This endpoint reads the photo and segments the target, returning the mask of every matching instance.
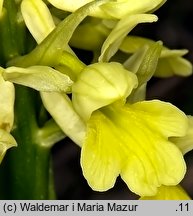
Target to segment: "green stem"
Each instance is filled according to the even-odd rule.
[[[18,55],[17,48],[15,42],[15,40],[13,40],[11,32],[9,19],[8,12],[5,8],[3,8],[2,15],[0,18],[0,36],[1,52],[3,56],[4,61],[3,63],[12,58]]]
[[[19,5],[16,4],[15,0],[5,0],[4,2],[4,6],[1,13],[0,18],[0,36],[1,56],[0,62],[3,66],[9,60],[15,57],[25,53],[25,44],[26,30],[23,18],[22,17],[21,13],[19,10]]]
[[[6,156],[5,160],[3,164],[5,167],[5,174],[4,176],[7,188],[5,189],[4,199],[49,199],[54,197],[50,197],[50,188],[53,188],[53,182],[50,177],[50,173],[52,168],[50,165],[50,147],[41,144],[37,136],[39,129],[36,123],[35,100],[37,96],[35,92],[25,87],[17,86],[16,91],[15,114],[15,124],[13,134],[19,146],[10,150]]]

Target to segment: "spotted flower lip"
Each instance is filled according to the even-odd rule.
[[[155,196],[145,197],[141,197],[140,200],[191,200],[191,198],[189,196],[180,185],[175,185],[177,186],[161,186],[158,190],[157,194]]]
[[[119,174],[131,191],[141,196],[154,196],[157,192],[157,188],[163,185],[177,185],[183,178],[186,171],[186,166],[181,151],[172,142],[168,141],[168,137],[176,136],[180,137],[185,135],[187,130],[188,124],[187,118],[183,112],[171,104],[157,100],[145,101],[129,104],[124,105],[117,102],[94,112],[88,122],[87,132],[84,144],[83,143],[81,154],[81,164],[84,176],[93,190],[101,191],[105,191],[113,187]]]

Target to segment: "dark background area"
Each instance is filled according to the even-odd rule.
[[[55,182],[58,199],[135,199],[138,197],[131,193],[123,181],[119,177],[114,188],[106,192],[95,192],[88,186],[86,181],[82,175],[82,172],[80,166],[80,148],[74,145],[70,139],[67,138],[53,147],[53,161],[55,176]],[[141,25],[134,30],[139,35],[148,37],[157,40],[162,40],[167,47],[176,49],[185,48],[189,50],[189,52],[186,56],[193,64],[193,26],[192,22],[193,8],[193,0],[169,0],[166,4],[155,13],[159,17],[159,21],[154,24],[141,26]],[[154,78],[149,82],[147,96],[148,99],[152,99],[157,98],[166,101],[171,102],[182,110],[187,114],[193,114],[193,77],[191,76],[186,78],[179,77],[175,77],[164,79],[160,79]],[[185,159],[187,163],[188,171],[182,183],[183,186],[193,199],[193,150],[185,155]]]

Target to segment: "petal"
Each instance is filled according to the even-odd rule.
[[[48,8],[45,3],[41,0],[23,0],[21,4],[21,9],[22,15],[26,24],[26,25],[33,36],[37,42],[38,43],[39,43],[44,40],[47,36],[55,27],[55,25],[51,14]]]
[[[141,37],[137,36],[127,36],[123,41],[121,45],[120,46],[120,50],[126,53],[134,53],[138,50],[145,45],[151,46],[156,43],[156,42],[148,38]],[[160,58],[173,57],[180,57],[188,53],[188,50],[184,49],[176,50],[171,50],[164,46],[163,47]]]
[[[86,136],[86,140],[82,147],[81,154],[81,163],[83,174],[87,180],[89,185],[93,190],[100,191],[104,191],[109,189],[113,187],[116,179],[120,172],[121,168],[121,156],[119,152],[117,144],[118,140],[116,136],[114,136],[115,128],[111,121],[105,117],[102,113],[96,111],[92,116],[88,123],[88,128]]]
[[[106,13],[115,18],[116,18],[120,19],[129,14],[134,14],[145,13],[153,10],[164,4],[166,0],[154,0],[156,1],[148,0],[142,0],[144,1],[138,0],[119,0],[115,2],[112,2],[114,1],[105,4],[102,6],[101,7]]]
[[[117,1],[107,2],[105,5],[100,8],[96,9],[89,14],[92,16],[96,16],[96,17],[108,19],[109,18],[115,18],[119,19],[128,14],[140,13],[144,13],[149,11],[156,10],[163,5],[166,1],[167,0],[154,0],[152,3],[152,0],[143,0],[143,3],[139,0],[119,0]],[[60,10],[70,11],[72,12],[76,10],[86,4],[92,1],[90,0],[75,0],[71,1],[65,0],[48,0],[48,2],[49,2],[57,8],[62,9]]]
[[[15,140],[12,135],[4,130],[0,129],[0,164],[7,150],[12,147],[17,146],[17,144]]]
[[[156,77],[163,77],[163,78],[172,76],[173,75],[188,76],[190,76],[192,73],[192,64],[187,60],[181,57],[170,57],[166,58],[161,58],[159,59],[157,68],[155,74]]]
[[[13,125],[14,117],[14,106],[15,94],[14,85],[10,82],[6,81],[5,82],[0,73],[0,128],[10,132]]]
[[[173,75],[188,76],[192,74],[192,63],[182,57],[183,55],[187,54],[188,51],[184,49],[178,50],[171,50],[166,47],[163,47],[157,67],[155,72],[155,76],[160,77],[169,77]],[[145,38],[133,36],[127,36],[123,41],[121,45],[120,46],[120,50],[126,53],[133,53],[137,52],[138,56],[142,58],[143,52],[142,47],[144,47],[144,45],[152,46],[155,42],[152,40]],[[129,66],[137,57],[135,53],[134,56],[124,64]],[[141,52],[140,50],[141,47]]]
[[[152,100],[150,101],[145,101],[136,103],[131,106],[133,111],[134,109],[136,113],[138,113],[139,118],[143,119],[143,121],[147,124],[148,124],[152,131],[159,129],[159,131],[163,136],[168,137],[176,136],[179,137],[186,135],[188,127],[188,120],[185,114],[176,107],[170,103],[164,102],[157,100]]]
[[[88,3],[92,2],[94,0],[75,0],[71,1],[67,0],[49,0],[47,1],[51,3],[51,4],[57,8],[61,9],[61,10],[73,12],[75,11],[81,7],[87,4]],[[111,18],[111,16],[107,14],[100,9],[100,6],[99,8],[95,8],[95,9],[90,11],[89,15],[101,18]]]
[[[30,87],[35,89],[39,91],[48,91],[65,92],[70,91],[70,88],[73,83],[73,82],[67,75],[63,74],[56,70],[50,67],[46,66],[32,66],[27,68],[15,67],[9,67],[4,70],[3,75],[4,79],[14,83]]]
[[[134,152],[135,152],[136,156],[126,164],[121,173],[121,176],[130,189],[130,190],[139,195],[144,196],[148,196],[153,195],[157,193],[157,187],[163,184],[166,185],[175,185],[179,183],[183,178],[186,171],[186,166],[182,154],[174,144],[166,141],[159,138],[156,140],[151,139],[154,133],[147,135],[148,130],[143,132],[145,133],[141,135],[138,131],[138,135],[141,139],[136,141],[135,145],[140,145],[140,148],[135,148]]]
[[[176,146],[180,149],[183,154],[185,154],[193,149],[193,116],[188,116],[189,126],[188,125],[188,130],[186,135],[182,137],[176,137],[170,138],[170,141],[176,144]]]
[[[151,112],[151,104],[150,102],[147,111],[139,108],[139,103],[131,105],[123,106],[118,103],[102,108],[101,113],[98,111],[93,113],[88,123],[88,131],[86,135],[85,143],[83,144],[81,156],[81,164],[83,171],[83,173],[89,184],[93,189],[102,191],[111,188],[114,184],[116,177],[120,174],[122,178],[133,192],[142,196],[148,196],[155,195],[159,186],[163,184],[166,185],[175,185],[179,183],[185,175],[186,167],[183,156],[178,148],[172,143],[168,141],[162,131],[162,124],[159,129],[159,125],[153,125],[155,119],[150,119]],[[161,115],[159,119],[165,118],[169,120],[164,123],[166,124],[170,124],[169,113],[164,113],[158,114],[156,115]],[[161,109],[165,109],[164,104],[160,103]],[[186,117],[177,123],[181,123],[186,120]],[[155,100],[152,103],[154,107]],[[169,106],[167,102],[165,106]]]
[[[162,126],[153,124],[156,119],[149,119],[150,116],[156,113],[152,114],[151,110],[154,106],[155,101],[150,101],[146,107],[143,106],[145,102],[139,102],[135,104],[120,108],[116,108],[116,111],[119,112],[119,118],[114,117],[114,123],[118,128],[122,127],[122,136],[119,136],[127,146],[128,150],[125,153],[129,158],[122,168],[121,175],[122,178],[133,192],[140,195],[155,194],[157,189],[161,184],[170,185],[174,185],[180,182],[185,175],[186,167],[183,156],[179,150],[174,144],[167,141],[162,132]],[[170,125],[169,113],[157,113],[158,117],[160,114],[160,119],[165,118],[169,121],[164,123]],[[165,103],[163,102],[158,105],[163,111]],[[186,122],[186,115],[179,123]],[[110,113],[107,115],[116,115],[116,113]],[[136,110],[136,106],[141,108]],[[166,102],[166,106],[170,106]],[[174,125],[173,125],[173,127],[179,127]]]
[[[183,58],[179,57],[175,58],[176,59],[172,58],[171,59],[170,57],[169,62],[172,68],[174,74],[182,76],[190,76],[192,73],[192,64],[187,60]]]
[[[86,4],[92,1],[93,0],[75,0],[71,1],[67,0],[48,0],[48,2],[49,2],[54,6],[57,8],[62,9],[60,10],[70,11],[72,12],[76,10]]]
[[[80,146],[82,145],[84,137],[85,137],[85,125],[81,118],[80,117],[76,112],[73,107],[71,101],[66,94],[59,93],[55,92],[41,92],[41,97],[44,105],[47,110],[59,126],[64,133],[71,138],[74,142]]]
[[[101,54],[99,58],[99,62],[100,61],[106,62],[109,61],[112,56],[117,52],[122,42],[127,35],[134,27],[140,23],[147,23],[156,22],[158,18],[157,17],[157,16],[150,14],[136,14],[128,16],[127,16],[120,20],[117,24],[113,29],[105,41],[103,45],[101,50]]]
[[[188,195],[180,185],[176,185],[178,186],[161,186],[158,190],[157,194],[155,196],[145,197],[141,197],[140,200],[191,200],[191,199]]]
[[[1,16],[1,15],[3,7],[3,1],[5,0],[0,0],[0,18]]]
[[[120,63],[113,62],[109,63],[98,63],[92,64],[86,67],[82,71],[79,77],[77,82],[73,84],[72,89],[72,99],[73,105],[80,116],[86,121],[88,120],[92,112],[102,107],[121,99],[125,99],[137,85],[137,80],[136,75],[131,72],[127,71]]]

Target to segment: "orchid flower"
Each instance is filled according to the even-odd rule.
[[[185,175],[186,165],[181,151],[172,139],[186,136],[188,129],[188,120],[185,114],[172,104],[156,100],[149,101],[141,100],[131,102],[137,90],[141,89],[154,74],[160,56],[167,57],[171,55],[180,56],[184,54],[177,52],[170,53],[166,48],[161,51],[162,46],[161,42],[153,43],[139,51],[135,51],[134,57],[141,56],[135,65],[128,61],[124,66],[119,63],[109,61],[122,45],[127,35],[136,25],[140,23],[157,21],[157,16],[146,13],[156,9],[166,1],[150,1],[146,0],[143,4],[138,1],[118,1],[114,2],[101,1],[100,8],[93,2],[73,13],[58,25],[53,31],[49,28],[45,29],[45,33],[38,34],[33,24],[33,20],[29,20],[29,29],[39,45],[34,51],[20,59],[20,63],[27,59],[26,64],[43,64],[44,66],[34,66],[25,68],[14,67],[5,69],[3,73],[4,78],[13,82],[27,85],[40,91],[44,106],[64,132],[81,147],[81,166],[85,177],[93,190],[104,191],[113,187],[119,174],[131,191],[141,196],[155,196],[161,187],[178,185]],[[83,64],[76,74],[74,82],[59,74],[57,70],[49,68],[45,65],[57,67],[57,63],[51,57],[67,52],[75,56],[68,44],[76,28],[84,18],[93,13],[95,16],[98,12],[100,17],[120,19],[106,39],[102,46],[99,62],[87,66]],[[65,85],[61,88],[52,88],[60,82],[50,82],[50,92],[34,85],[34,80],[42,79],[34,69],[38,69],[44,67],[45,71],[53,72],[59,81],[63,79]],[[66,1],[50,1],[49,2],[60,9],[74,11],[89,1],[84,1],[80,4],[75,5]],[[23,74],[32,73],[34,79],[32,83],[27,82]],[[72,102],[65,93],[70,86],[72,93]],[[45,7],[44,13],[48,15],[51,22],[52,18],[45,4],[39,0]],[[23,14],[26,24],[28,20],[26,14],[30,14],[23,6]],[[22,4],[27,3],[34,3],[34,0],[23,0]],[[121,13],[112,12],[117,7]],[[48,50],[52,50],[55,55],[48,54]],[[70,10],[62,5],[72,7]],[[130,71],[129,66],[135,68]],[[51,28],[52,23],[48,23]],[[65,27],[68,31],[64,31]]]
[[[186,166],[181,152],[177,146],[168,140],[169,137],[181,137],[186,135],[188,125],[188,121],[186,115],[172,104],[156,100],[138,102],[133,104],[125,103],[126,98],[131,94],[133,89],[137,87],[137,81],[133,73],[127,71],[117,63],[98,63],[88,66],[80,75],[79,79],[72,85],[73,104],[76,110],[79,114],[87,123],[87,128],[84,142],[82,143],[81,158],[81,164],[84,176],[93,190],[102,191],[108,190],[114,186],[116,178],[120,175],[132,192],[142,196],[154,196],[157,192],[157,188],[163,185],[177,185],[183,178],[186,171]],[[125,76],[125,80],[120,78]],[[129,89],[125,88],[127,85]]]

